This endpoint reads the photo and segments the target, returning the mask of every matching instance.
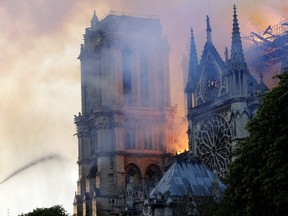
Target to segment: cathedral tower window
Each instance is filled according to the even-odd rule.
[[[149,82],[148,65],[147,57],[145,54],[141,54],[140,57],[140,89],[141,105],[144,106],[148,106],[149,102]]]
[[[132,123],[130,122],[128,122],[126,127],[125,146],[126,149],[136,149],[136,130]]]
[[[153,138],[154,150],[159,150],[159,132],[156,126],[155,126],[152,131],[153,135]]]
[[[101,97],[101,83],[102,79],[101,66],[101,53],[99,49],[95,49],[95,58],[94,65],[96,78],[95,93],[95,102],[96,106],[101,106],[102,102]]]
[[[132,87],[131,70],[131,51],[127,49],[125,49],[122,51],[123,67],[123,95],[125,103],[125,104],[130,105],[132,105]]]
[[[148,128],[146,124],[144,127],[143,134],[144,132],[143,137],[144,145],[144,149],[149,149],[148,146]]]
[[[131,149],[132,148],[132,144],[131,140],[132,136],[131,137],[131,132],[130,128],[127,128],[126,133],[126,140],[125,145],[126,143],[126,149]]]
[[[151,151],[153,148],[153,144],[152,133],[151,128],[149,125],[147,128],[148,142],[148,147]]]

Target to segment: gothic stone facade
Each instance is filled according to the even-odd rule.
[[[186,87],[188,114],[188,124],[189,150],[195,154],[211,169],[217,170],[219,176],[223,177],[227,170],[232,159],[232,152],[240,145],[244,138],[249,135],[245,128],[247,123],[256,113],[259,102],[257,95],[264,85],[263,83],[258,84],[249,72],[244,57],[236,9],[234,5],[231,54],[229,59],[227,47],[225,50],[225,60],[223,61],[213,44],[212,39],[212,32],[208,15],[207,18],[207,39],[200,62],[198,62],[193,33],[191,29],[191,40],[188,81]]]
[[[86,28],[79,58],[81,62],[81,77],[82,111],[75,119],[78,141],[78,155],[79,177],[74,202],[74,212],[77,216],[100,215],[111,215],[111,204],[114,210],[122,207],[119,203],[119,194],[123,193],[132,175],[136,188],[144,184],[153,187],[156,180],[161,178],[167,159],[167,146],[173,142],[173,123],[174,109],[170,105],[169,48],[158,19],[139,18],[112,13],[99,22],[95,12],[91,21],[91,27]]]

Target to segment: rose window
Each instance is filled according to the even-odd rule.
[[[231,161],[231,132],[229,126],[222,116],[214,115],[207,118],[202,122],[198,128],[196,126],[195,137],[197,149],[197,153],[200,157],[203,162],[211,169],[216,169],[219,175],[223,177]]]

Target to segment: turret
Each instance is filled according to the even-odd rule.
[[[97,26],[98,26],[99,20],[96,15],[96,11],[94,9],[94,13],[93,16],[91,20],[91,28],[92,30],[96,30]]]
[[[189,65],[188,78],[188,82],[189,82],[192,89],[192,91],[194,91],[196,86],[195,87],[195,82],[198,77],[197,78],[198,61],[196,48],[194,36],[192,27],[191,29],[191,33],[190,46]]]
[[[194,36],[192,27],[191,30],[190,48],[189,63],[188,80],[185,91],[187,95],[187,105],[188,111],[191,107],[192,109],[192,92],[193,94],[196,88],[196,81],[198,78],[198,73],[197,75],[198,69],[198,61],[196,48]]]

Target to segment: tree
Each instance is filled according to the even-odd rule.
[[[247,128],[249,132],[249,136],[239,150],[239,154],[231,166],[226,178],[227,188],[223,195],[223,199],[218,206],[218,215],[251,215],[255,216],[260,215],[288,215],[287,211],[288,199],[288,68],[286,68],[286,72],[281,75],[277,76],[280,80],[279,85],[261,98],[262,101],[257,113],[256,117],[249,122]]]
[[[19,216],[69,216],[69,214],[67,214],[65,209],[61,206],[60,205],[56,205],[49,208],[37,208],[32,211],[34,212],[31,212],[24,214],[23,213]]]

